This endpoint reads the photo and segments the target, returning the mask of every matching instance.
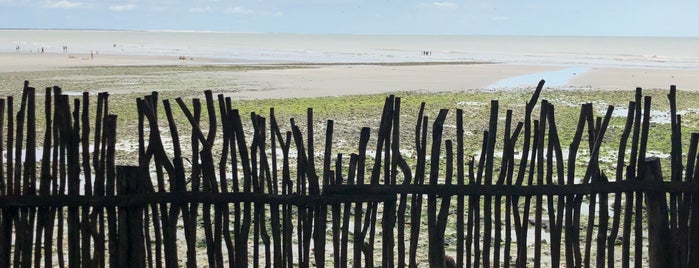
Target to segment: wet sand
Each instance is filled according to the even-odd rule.
[[[238,71],[211,71],[204,68],[189,68],[177,74],[164,74],[163,79],[172,79],[172,75],[177,75],[178,82],[172,90],[205,90],[191,85],[200,80],[218,81],[221,87],[230,87],[227,94],[242,99],[320,97],[365,94],[378,94],[396,92],[448,92],[485,89],[503,79],[526,75],[533,77],[531,83],[515,87],[533,87],[546,73],[565,69],[571,66],[531,65],[522,65],[487,63],[428,64],[420,63],[392,64],[328,64],[316,65],[310,64],[276,63],[271,66],[288,65],[292,67]],[[90,54],[36,53],[0,53],[0,73],[38,72],[77,67],[132,66],[167,66],[198,67],[212,65],[233,65],[248,64],[269,66],[271,63],[247,63],[233,60],[199,59],[157,56],[121,55],[96,55],[91,59]],[[672,84],[677,85],[680,90],[699,91],[699,69],[671,69],[590,67],[583,73],[570,74],[568,82],[554,88],[580,90],[591,89],[614,90],[632,90],[639,86],[646,89],[659,88],[667,89]],[[132,91],[126,85],[119,90]],[[133,91],[142,90],[134,86]],[[157,75],[148,79],[158,79]]]
[[[645,89],[669,89],[670,85],[676,85],[678,90],[693,91],[699,91],[699,69],[692,70],[688,69],[659,69],[637,68],[591,68],[586,72],[573,78],[567,82],[567,86],[582,89],[622,90],[633,90],[637,87],[641,87]]]

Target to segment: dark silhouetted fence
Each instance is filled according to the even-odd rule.
[[[75,99],[62,94],[59,87],[45,89],[44,116],[37,118],[35,89],[26,85],[18,108],[11,97],[0,100],[0,205],[0,267],[24,267],[175,267],[179,266],[284,267],[376,267],[512,267],[590,267],[695,267],[699,266],[699,171],[697,157],[698,134],[692,134],[686,153],[682,150],[680,118],[676,111],[674,86],[669,93],[672,136],[669,178],[662,173],[659,159],[645,156],[649,137],[651,98],[637,90],[635,100],[630,102],[612,175],[603,173],[599,166],[600,149],[615,107],[610,107],[602,118],[594,116],[591,104],[582,105],[575,134],[567,148],[560,143],[553,104],[538,99],[543,86],[542,80],[526,106],[523,122],[514,123],[511,109],[506,112],[503,125],[497,101],[492,101],[489,128],[483,132],[482,150],[477,158],[464,156],[464,111],[456,110],[456,140],[445,140],[443,131],[448,111],[442,109],[431,122],[422,105],[414,129],[414,157],[406,158],[401,150],[401,98],[387,97],[376,139],[370,139],[370,128],[362,128],[356,154],[333,154],[334,121],[327,120],[323,152],[316,152],[313,110],[308,110],[305,130],[292,119],[289,131],[281,131],[272,108],[267,119],[257,114],[241,115],[229,98],[206,91],[203,105],[195,98],[190,105],[181,99],[160,101],[157,92],[138,100],[138,166],[116,166],[116,116],[109,113],[108,94],[99,94],[95,106],[87,93]],[[177,105],[190,124],[185,127],[176,125],[173,106]],[[585,166],[576,166],[582,150],[590,153]]]

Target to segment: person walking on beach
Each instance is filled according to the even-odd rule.
[[[94,58],[94,53],[91,49],[90,55],[90,59],[93,60]]]
[[[20,51],[20,47],[18,44],[16,47],[16,52],[19,53]]]

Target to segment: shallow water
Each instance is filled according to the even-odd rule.
[[[500,80],[494,84],[488,86],[487,89],[516,88],[526,86],[532,86],[532,81],[538,81],[542,79],[546,81],[545,86],[550,87],[560,87],[565,85],[570,80],[576,76],[586,72],[590,68],[577,66],[575,67],[570,67],[559,70],[535,73],[512,77]]]
[[[51,53],[63,53],[63,45],[68,47],[67,53],[99,53],[125,55],[136,55],[179,56],[222,59],[228,62],[295,62],[318,63],[406,62],[481,61],[518,64],[535,64],[573,66],[608,66],[699,69],[699,37],[564,37],[530,36],[470,36],[448,35],[361,35],[339,34],[296,34],[184,32],[107,31],[50,30],[0,30],[0,52],[15,52],[16,46],[20,46],[20,53],[36,53],[42,48]],[[430,55],[423,55],[426,50]]]

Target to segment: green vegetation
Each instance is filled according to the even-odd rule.
[[[65,92],[110,92],[110,111],[118,116],[118,135],[120,139],[135,140],[137,121],[136,99],[155,91],[159,92],[160,99],[170,99],[178,126],[185,134],[188,123],[173,100],[181,96],[190,106],[192,98],[204,98],[203,90],[212,90],[215,95],[236,92],[235,72],[265,69],[308,68],[313,66],[262,65],[258,66],[152,66],[73,68],[37,72],[0,73],[0,93],[4,96],[13,95],[19,100],[19,90],[24,80],[30,80],[32,86],[38,87],[39,103],[45,86],[60,85]],[[283,131],[289,130],[289,119],[293,118],[305,130],[307,108],[313,107],[316,148],[323,148],[326,120],[332,119],[335,123],[334,142],[333,148],[336,153],[355,153],[361,127],[371,127],[375,139],[386,94],[333,97],[283,99],[233,100],[233,107],[240,110],[245,119],[253,112],[269,118],[269,107],[274,107],[277,119]],[[487,129],[491,100],[499,100],[499,134],[501,138],[506,110],[513,109],[513,125],[524,119],[524,108],[534,90],[530,88],[504,91],[474,90],[462,92],[433,94],[409,92],[394,92],[396,96],[401,98],[401,147],[408,151],[412,150],[414,143],[414,130],[421,101],[426,103],[425,116],[433,119],[441,108],[450,110],[446,121],[445,138],[455,139],[456,108],[464,110],[464,120],[466,155],[477,155],[480,151],[483,131]],[[609,127],[602,150],[603,168],[613,169],[618,148],[618,142],[624,126],[627,108],[635,93],[633,89],[610,91],[555,89],[544,88],[540,100],[547,100],[555,106],[557,126],[561,137],[562,148],[566,150],[574,134],[581,105],[589,102],[593,104],[596,115],[602,117],[608,105],[614,105],[617,111]],[[670,147],[669,105],[666,95],[669,89],[653,89],[642,92],[652,97],[652,121],[648,149],[651,155],[666,157]],[[678,91],[678,110],[682,117],[682,140],[685,149],[689,142],[690,133],[695,132],[699,124],[699,92]],[[581,164],[585,163],[585,147],[581,147]],[[207,124],[206,112],[202,114],[202,128]],[[538,104],[532,119],[538,119]],[[162,123],[164,127],[165,117],[161,111]],[[96,96],[90,104],[96,105]]]
[[[445,128],[445,137],[455,139],[455,109],[464,109],[465,146],[466,156],[479,154],[482,140],[482,132],[487,129],[491,98],[499,100],[499,137],[503,134],[506,109],[513,109],[513,124],[524,119],[524,107],[534,90],[519,90],[517,91],[478,91],[436,94],[396,93],[402,100],[402,147],[412,151],[414,142],[414,128],[421,101],[426,103],[426,115],[433,118],[441,107],[450,109]],[[336,141],[341,140],[349,142],[334,145],[336,150],[347,153],[355,152],[360,128],[369,125],[374,131],[378,128],[384,95],[357,96],[308,99],[241,101],[237,107],[242,111],[253,111],[263,114],[267,113],[259,108],[274,106],[278,114],[305,120],[305,107],[314,107],[314,114],[317,125],[323,125],[325,117],[336,120]],[[556,121],[565,157],[569,145],[575,133],[581,105],[588,102],[592,102],[596,116],[603,117],[608,105],[614,105],[616,110],[606,134],[600,157],[601,169],[614,180],[620,137],[623,131],[629,102],[634,100],[635,91],[590,91],[580,92],[545,89],[540,97],[554,104],[556,111]],[[647,90],[643,93],[652,97],[651,123],[648,144],[648,156],[657,156],[663,159],[664,174],[669,175],[669,157],[671,141],[669,106],[666,94],[669,90]],[[682,117],[682,140],[685,153],[689,143],[690,134],[696,131],[699,124],[699,104],[695,92],[678,92],[678,110]],[[577,163],[577,173],[584,172],[589,156],[589,149],[586,145],[587,133],[584,133]],[[317,133],[316,142],[324,141],[323,133]],[[499,140],[496,150],[496,157],[501,149],[502,144]],[[538,111],[535,109],[533,119],[538,119]],[[627,160],[629,156],[630,146],[627,146]],[[337,130],[340,126],[345,130]]]

